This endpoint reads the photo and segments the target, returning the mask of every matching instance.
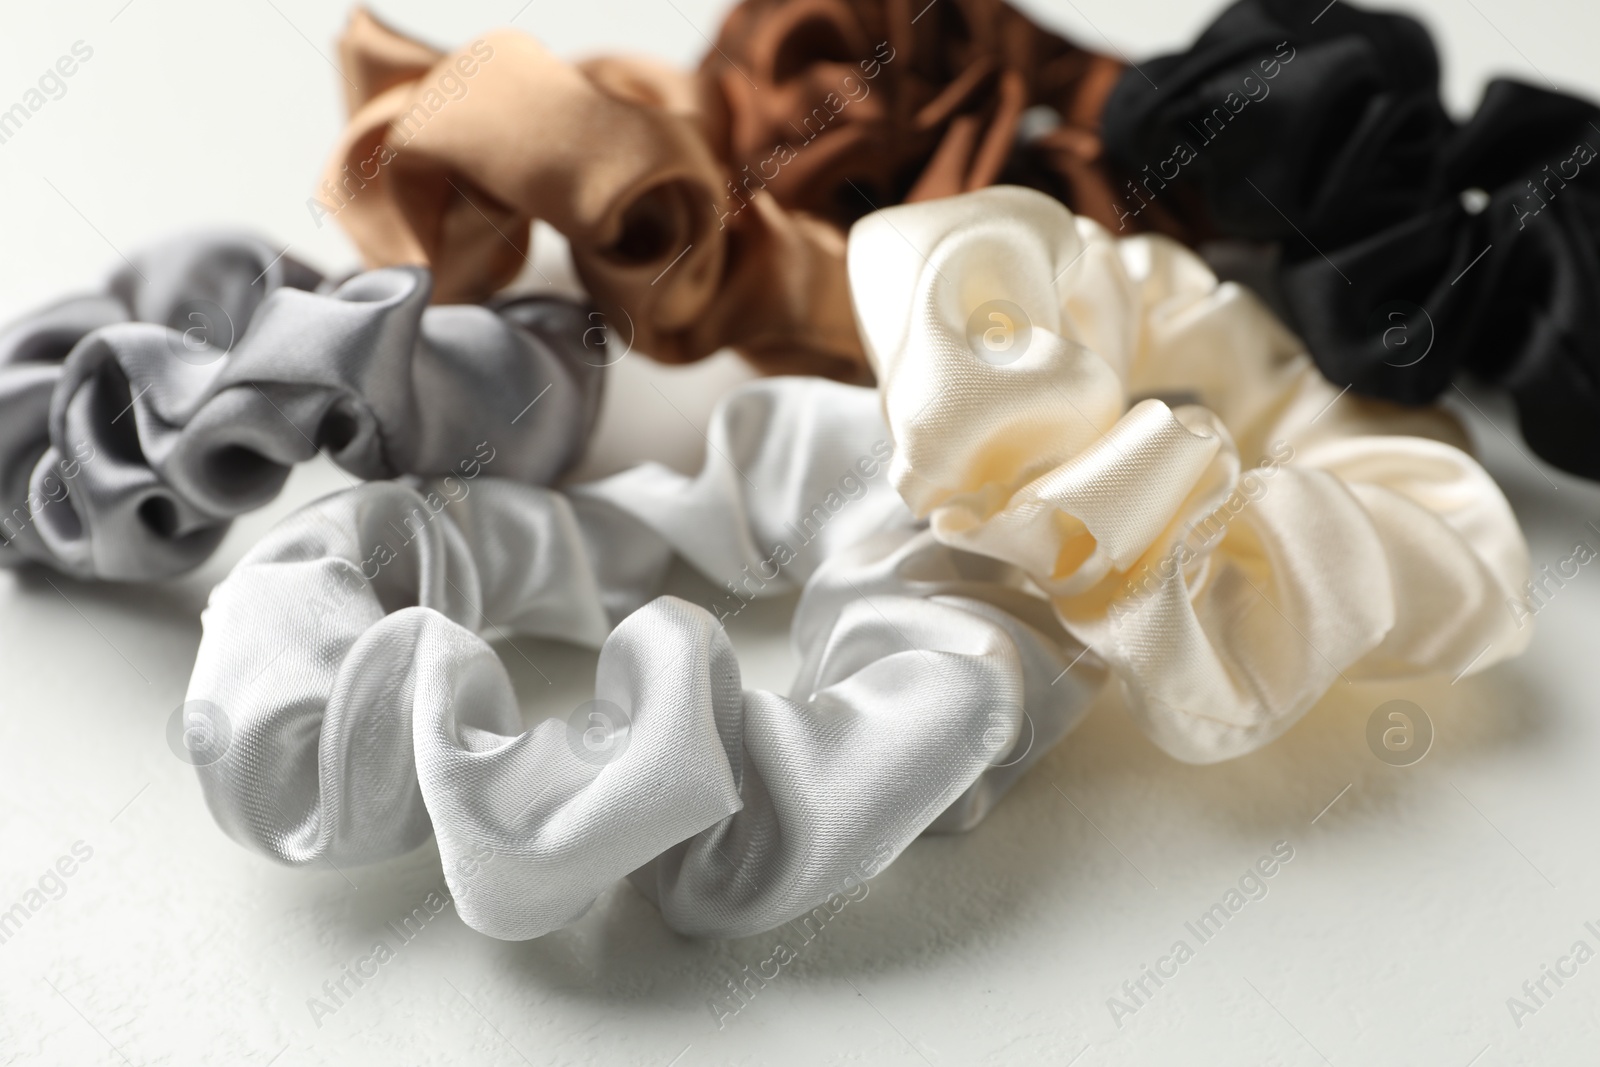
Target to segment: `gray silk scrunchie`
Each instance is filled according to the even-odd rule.
[[[219,544],[232,518],[265,504],[279,492],[292,466],[324,450],[343,468],[363,478],[492,474],[546,485],[578,460],[596,417],[603,381],[604,339],[578,304],[559,298],[530,298],[497,307],[429,306],[431,276],[421,268],[392,268],[361,273],[336,286],[256,238],[211,234],[176,240],[143,253],[111,277],[103,292],[68,299],[31,314],[0,336],[0,566],[36,561],[81,578],[143,582],[170,577],[198,566]]]
[[[452,499],[394,483],[374,483],[322,498],[274,528],[212,593],[186,707],[209,749],[197,763],[207,802],[221,827],[239,842],[288,864],[376,862],[436,839],[457,911],[469,926],[502,939],[532,939],[577,919],[601,891],[626,876],[676,930],[696,936],[743,937],[800,917],[894,858],[922,832],[967,830],[1077,722],[1107,675],[1097,658],[1068,636],[1015,568],[941,545],[908,511],[881,474],[889,452],[876,392],[817,379],[788,378],[752,382],[729,395],[712,418],[706,467],[693,479],[651,463],[562,493],[485,477]],[[509,676],[488,638],[539,635],[600,649],[594,695],[605,706],[603,758],[589,759],[586,723],[561,713],[525,727]],[[791,631],[802,665],[789,695],[743,688],[734,648],[718,623],[757,596],[804,588]],[[675,555],[729,590],[708,609],[656,593]]]

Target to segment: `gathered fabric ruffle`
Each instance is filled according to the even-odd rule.
[[[1080,213],[1107,223],[1112,220],[1112,190],[1099,136],[1100,111],[1125,65],[1115,58],[1087,50],[1043,28],[1003,0],[955,0],[932,7],[894,0],[745,0],[730,11],[699,72],[710,144],[734,175],[735,189],[751,176],[785,208],[816,216],[844,228],[881,206],[934,199],[1001,183],[1031,185],[1062,199]]]
[[[880,472],[888,444],[874,392],[813,379],[775,379],[742,386],[717,409],[705,469],[693,479],[652,464],[562,493],[486,477],[455,498],[436,487],[374,482],[311,504],[274,529],[213,593],[189,693],[227,743],[199,769],[207,801],[223,829],[242,842],[288,864],[375,862],[437,839],[453,899],[468,925],[502,939],[534,938],[576,920],[602,891],[626,876],[682,933],[741,937],[803,916],[891,861],[921,832],[972,827],[1015,780],[1075,724],[1105,676],[1098,660],[1070,638],[1012,568],[943,546],[913,520]],[[505,666],[487,638],[543,636],[600,649],[594,702],[525,726]],[[722,622],[751,599],[803,587],[792,631],[803,666],[788,696],[746,688]],[[683,559],[729,591],[711,611],[656,592],[673,558]]]
[[[1509,79],[1492,79],[1472,117],[1456,123],[1439,99],[1439,61],[1429,33],[1412,18],[1339,4],[1309,23],[1301,6],[1285,0],[1239,0],[1206,29],[1189,50],[1140,64],[1161,92],[1139,77],[1123,76],[1105,107],[1104,133],[1108,154],[1125,176],[1124,218],[1159,203],[1198,234],[1277,243],[1276,288],[1295,328],[1328,378],[1366,395],[1411,404],[1429,404],[1464,373],[1507,391],[1516,405],[1523,436],[1536,453],[1560,469],[1600,479],[1600,305],[1600,108],[1579,98]]]
[[[1301,345],[1249,291],[1217,280],[1197,257],[1165,236],[1112,239],[1104,228],[1027,189],[998,188],[869,216],[852,230],[849,268],[863,335],[877,371],[896,450],[890,477],[942,543],[1004,561],[1026,572],[1069,632],[1101,656],[1126,689],[1131,710],[1152,740],[1181,759],[1203,763],[1242,754],[1279,735],[1336,682],[1472,674],[1521,651],[1530,636],[1508,604],[1528,579],[1528,549],[1509,506],[1490,476],[1465,452],[1461,427],[1442,409],[1408,409],[1342,394],[1319,375]]]
[[[415,267],[370,271],[335,285],[254,237],[206,234],[174,240],[138,255],[99,292],[67,299],[24,317],[0,335],[0,491],[7,506],[0,520],[0,563],[38,562],[81,578],[150,582],[198,567],[220,543],[232,519],[275,498],[293,466],[323,450],[342,468],[364,479],[410,474],[473,478],[482,473],[547,485],[580,459],[596,418],[604,379],[605,341],[582,305],[560,298],[530,298],[495,307],[429,306],[429,272]]]

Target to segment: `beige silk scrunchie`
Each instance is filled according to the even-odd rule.
[[[1466,453],[1463,429],[1442,409],[1410,410],[1342,394],[1320,376],[1298,340],[1246,289],[1218,281],[1197,257],[1169,238],[1147,235],[1115,241],[1102,227],[1027,189],[993,188],[941,201],[891,208],[860,221],[851,232],[848,269],[863,339],[876,370],[895,447],[891,478],[912,509],[945,544],[1013,563],[1029,573],[1068,630],[1102,657],[1122,681],[1135,719],[1158,745],[1184,761],[1209,762],[1248,752],[1283,732],[1336,682],[1474,673],[1522,651],[1529,637],[1505,606],[1529,576],[1528,549],[1511,509],[1491,477]]]
[[[820,374],[846,381],[863,381],[866,367],[849,309],[842,231],[822,221],[783,210],[766,190],[751,192],[748,208],[727,195],[728,177],[700,131],[693,77],[644,60],[605,58],[575,66],[559,59],[525,34],[501,29],[449,55],[404,37],[357,9],[339,45],[353,87],[346,92],[351,114],[314,204],[339,221],[370,264],[420,264],[433,269],[437,302],[478,302],[510,282],[527,262],[531,221],[541,218],[569,239],[577,274],[620,339],[664,362],[689,362],[731,345],[766,372]]]

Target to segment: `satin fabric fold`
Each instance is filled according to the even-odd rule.
[[[407,473],[475,477],[482,471],[533,483],[549,483],[579,458],[598,412],[605,344],[579,304],[555,298],[527,299],[498,308],[429,306],[430,278],[424,269],[396,268],[358,275],[336,287],[256,238],[213,234],[178,239],[137,256],[98,293],[68,299],[23,318],[0,335],[0,492],[4,492],[0,563],[39,562],[82,578],[148,582],[197,567],[220,542],[232,518],[275,498],[293,465],[325,450],[344,469],[365,479]]]
[[[1097,660],[1069,637],[1011,567],[942,546],[915,522],[875,468],[886,436],[873,392],[816,380],[779,379],[744,386],[717,409],[706,468],[692,479],[651,464],[564,494],[485,478],[457,501],[393,483],[371,483],[304,508],[271,532],[213,593],[188,698],[213,702],[227,719],[231,745],[199,773],[210,809],[230,836],[285,863],[366,863],[410,850],[435,834],[458,911],[473,928],[503,939],[533,938],[577,919],[600,892],[626,875],[678,931],[720,938],[756,933],[805,914],[891,860],[922,831],[967,829],[1078,720],[1105,675]],[[626,722],[626,744],[607,762],[580,759],[564,707],[525,728],[506,670],[486,637],[540,635],[601,649],[594,694]],[[742,688],[737,660],[719,621],[751,599],[804,585],[792,632],[803,664],[789,696]],[[730,590],[713,612],[655,592],[675,554]]]
[[[879,377],[895,451],[890,477],[941,542],[1015,565],[1028,573],[1069,632],[1100,654],[1124,685],[1134,717],[1158,745],[1179,758],[1203,763],[1243,754],[1283,732],[1335,682],[1475,673],[1522,650],[1530,636],[1506,606],[1528,578],[1527,548],[1508,504],[1489,476],[1465,453],[1461,428],[1442,409],[1409,410],[1341,394],[1319,375],[1299,342],[1246,289],[1218,281],[1197,257],[1164,236],[1111,239],[1102,227],[1029,190],[1000,188],[868,216],[852,230],[849,267],[862,333]]]
[[[1125,216],[1137,219],[1143,204],[1160,205],[1209,235],[1279,243],[1275,285],[1294,324],[1329,379],[1367,395],[1413,404],[1430,403],[1463,372],[1508,390],[1517,406],[1522,433],[1538,455],[1569,472],[1600,479],[1600,441],[1592,427],[1600,408],[1600,314],[1593,309],[1600,278],[1600,109],[1587,100],[1508,79],[1491,80],[1474,115],[1459,125],[1447,114],[1439,97],[1437,52],[1427,30],[1410,17],[1339,4],[1313,21],[1291,0],[1242,0],[1225,10],[1188,50],[1140,64],[1162,92],[1140,77],[1123,76],[1105,107],[1107,153],[1128,177]]]
[[[530,223],[542,219],[568,238],[578,275],[613,329],[638,350],[661,361],[684,363],[732,346],[768,373],[814,373],[848,381],[865,381],[866,368],[849,307],[842,227],[881,204],[942,196],[1005,179],[1040,185],[1094,215],[1109,215],[1111,199],[1098,136],[1098,112],[1121,66],[1043,30],[999,0],[953,0],[920,18],[905,3],[762,0],[734,8],[696,75],[640,58],[608,56],[568,65],[522,34],[498,30],[448,55],[411,40],[357,9],[340,43],[341,63],[350,74],[349,121],[310,209],[316,219],[336,218],[372,266],[423,264],[435,271],[439,300],[481,300],[511,282],[528,262]]]

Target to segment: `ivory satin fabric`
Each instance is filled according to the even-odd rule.
[[[543,485],[579,459],[598,411],[606,360],[603,331],[593,330],[584,306],[558,298],[531,298],[498,307],[429,307],[429,272],[414,267],[372,271],[334,285],[257,238],[218,233],[179,238],[136,255],[100,292],[73,297],[26,316],[0,335],[0,565],[36,562],[81,577],[138,582],[169,578],[201,564],[222,539],[232,518],[272,500],[295,465],[324,449],[339,466],[363,478],[491,472]]]
[[[1503,494],[1464,450],[1462,429],[1442,410],[1408,410],[1344,395],[1320,377],[1300,344],[1246,289],[1218,282],[1197,257],[1163,236],[1111,239],[1102,227],[1027,189],[999,188],[885,211],[855,225],[848,257],[855,305],[895,444],[890,477],[941,543],[1011,563],[1029,574],[1068,631],[1100,655],[1122,682],[1136,720],[1158,745],[1181,759],[1203,763],[1244,753],[1279,735],[1335,683],[1477,672],[1523,649],[1529,637],[1506,607],[1528,578],[1527,547]],[[1015,351],[986,349],[995,300],[1009,301],[1032,333]]]
[[[563,494],[485,477],[453,502],[395,483],[371,483],[309,505],[271,532],[213,593],[188,698],[220,707],[232,738],[221,758],[199,770],[207,801],[223,829],[242,842],[288,864],[372,862],[416,847],[435,834],[458,912],[473,928],[506,939],[533,938],[577,919],[601,891],[626,875],[681,932],[722,938],[754,933],[803,915],[888,862],[923,830],[964,830],[1075,723],[1104,678],[1103,666],[1066,634],[1014,568],[942,545],[912,519],[879,470],[864,476],[887,439],[875,392],[813,379],[772,379],[742,387],[713,416],[706,469],[692,479],[651,464]],[[574,754],[565,707],[525,729],[508,676],[488,636],[540,635],[600,648],[595,693],[630,721],[625,745],[611,762],[591,763]],[[738,662],[718,621],[749,598],[804,586],[792,633],[803,665],[788,696],[741,688]],[[651,598],[675,554],[733,591],[709,611],[672,597]]]

